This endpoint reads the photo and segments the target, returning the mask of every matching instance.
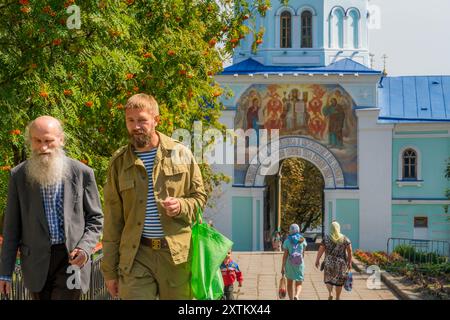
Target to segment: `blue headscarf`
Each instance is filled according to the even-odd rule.
[[[300,229],[298,225],[296,224],[291,224],[289,228],[289,234],[288,238],[293,245],[295,246],[299,243],[300,243],[303,237],[302,236],[300,233]]]

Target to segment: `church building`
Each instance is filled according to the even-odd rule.
[[[234,53],[232,65],[214,78],[225,89],[233,91],[233,95],[221,98],[225,108],[220,121],[231,129],[254,130],[279,129],[277,159],[300,158],[310,162],[320,170],[324,180],[323,227],[326,234],[333,219],[340,223],[342,232],[350,238],[354,249],[385,250],[389,238],[417,239],[450,241],[450,223],[446,205],[450,204],[445,194],[450,185],[444,174],[450,154],[450,76],[408,76],[390,77],[385,72],[372,69],[369,48],[369,24],[371,19],[368,0],[290,0],[286,7],[276,0],[272,0],[272,5],[264,17],[256,15],[256,29],[264,28],[265,32],[257,51],[252,51],[253,34],[241,40]],[[234,241],[234,251],[264,251],[265,236],[279,228],[280,217],[278,171],[271,175],[262,173],[262,162],[249,162],[242,164],[215,165],[214,169],[231,177],[231,183],[221,185],[220,193],[213,200],[213,207],[206,210],[205,214],[213,219],[214,226]],[[259,147],[264,147],[256,136]]]

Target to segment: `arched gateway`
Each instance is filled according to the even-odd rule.
[[[319,143],[309,138],[300,136],[285,136],[280,138],[279,143],[279,147],[276,155],[271,155],[271,158],[279,159],[277,163],[270,163],[270,168],[266,168],[268,172],[278,172],[273,168],[278,166],[281,161],[288,158],[296,157],[304,159],[315,165],[321,172],[325,182],[325,188],[330,189],[345,188],[343,171],[336,157],[325,147]],[[261,171],[265,164],[264,158],[259,163],[250,165],[247,171],[245,179],[245,186],[250,187],[262,187],[265,183],[265,176]],[[270,145],[266,145],[260,154],[267,154],[266,148],[270,149]],[[252,163],[257,161],[253,161],[249,163]]]

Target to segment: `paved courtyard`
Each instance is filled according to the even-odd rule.
[[[238,264],[243,274],[244,279],[243,286],[239,289],[235,283],[235,297],[240,300],[278,300],[278,285],[281,274],[281,265],[283,253],[269,252],[233,252],[233,258]],[[307,251],[305,255],[305,279],[302,292],[300,296],[300,300],[328,300],[328,292],[323,281],[323,273],[314,266],[317,251]],[[352,269],[354,281],[352,292],[342,291],[341,300],[397,300],[396,295],[383,284],[379,290],[371,290],[367,288],[366,281],[370,275],[358,273]]]

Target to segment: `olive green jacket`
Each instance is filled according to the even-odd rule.
[[[129,274],[139,246],[144,226],[148,185],[148,177],[143,162],[135,155],[132,145],[130,144],[118,150],[113,156],[109,165],[107,180],[104,190],[104,222],[103,249],[104,255],[101,267],[105,280],[118,279],[119,273]],[[191,224],[195,220],[196,206],[204,207],[207,199],[200,170],[190,150],[177,141],[159,132],[160,141],[156,155],[152,173],[154,194],[163,230],[166,237],[174,264],[184,263],[188,260],[191,238]],[[160,202],[170,196],[180,199],[181,207],[179,215],[172,217],[168,216]],[[185,161],[179,162],[183,157]],[[173,157],[173,154],[181,158]]]

